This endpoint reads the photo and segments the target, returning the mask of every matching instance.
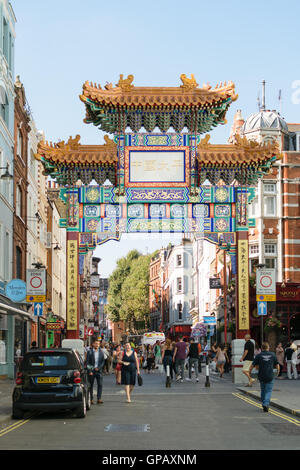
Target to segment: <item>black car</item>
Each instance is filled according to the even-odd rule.
[[[91,408],[90,385],[87,372],[84,366],[84,362],[78,352],[73,349],[62,348],[58,349],[35,349],[28,352],[24,355],[16,380],[16,385],[13,391],[12,417],[16,419],[22,419],[25,411],[30,410],[50,411],[65,410],[74,410],[78,418],[82,418],[86,416],[86,411]]]

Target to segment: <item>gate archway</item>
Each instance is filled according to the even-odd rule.
[[[254,194],[253,188],[260,177],[267,173],[279,155],[278,146],[272,142],[261,144],[237,136],[233,144],[214,145],[209,142],[210,136],[200,137],[220,124],[226,124],[226,113],[231,103],[237,99],[234,84],[230,82],[218,85],[213,89],[208,83],[200,89],[193,75],[189,78],[182,74],[180,87],[134,87],[132,74],[125,79],[121,76],[115,87],[109,83],[103,88],[99,85],[85,82],[80,98],[86,106],[86,123],[92,123],[102,131],[112,134],[112,139],[105,134],[103,145],[80,145],[80,136],[56,143],[40,142],[36,157],[43,163],[46,173],[60,185],[59,198],[64,207],[65,214],[59,222],[67,231],[67,337],[76,339],[79,334],[79,295],[78,256],[111,239],[119,240],[122,233],[157,233],[192,232],[197,233],[214,243],[230,244],[230,253],[236,276],[237,299],[236,338],[243,337],[249,330],[249,287],[247,206]]]

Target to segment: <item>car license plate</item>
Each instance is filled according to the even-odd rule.
[[[39,384],[60,383],[60,377],[38,377],[36,380],[37,383]]]

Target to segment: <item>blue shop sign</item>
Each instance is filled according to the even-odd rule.
[[[9,282],[6,286],[6,290],[5,291],[6,295],[11,301],[16,302],[21,302],[25,300],[26,298],[26,283],[23,281],[19,279],[13,279],[13,280]]]

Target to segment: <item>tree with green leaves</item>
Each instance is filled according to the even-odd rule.
[[[106,311],[111,321],[116,322],[120,320],[126,322],[130,330],[135,327],[136,322],[143,321],[149,314],[149,270],[151,255],[143,256],[137,250],[133,250],[128,253],[126,257],[120,258],[117,262],[117,267],[113,272],[109,279],[108,304],[107,302]]]

